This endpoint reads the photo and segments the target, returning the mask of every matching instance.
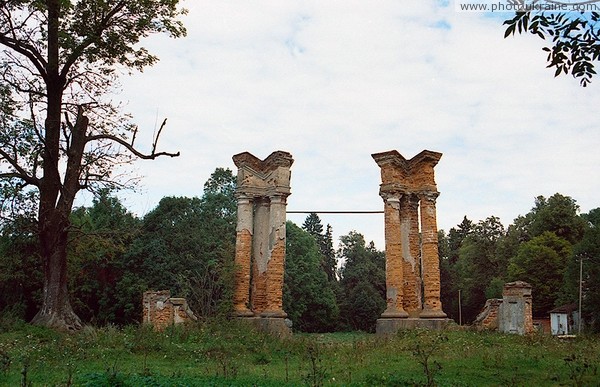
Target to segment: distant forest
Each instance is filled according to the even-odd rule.
[[[96,325],[124,325],[138,323],[141,318],[141,296],[144,291],[169,289],[173,295],[187,298],[190,306],[201,319],[226,317],[232,306],[236,218],[235,177],[229,169],[217,168],[206,183],[202,197],[164,197],[152,211],[141,218],[133,216],[109,190],[100,192],[90,207],[80,207],[73,211],[68,252],[68,273],[71,302],[76,313],[86,323]],[[533,317],[546,317],[554,307],[579,300],[580,266],[582,262],[583,315],[589,331],[600,332],[600,207],[581,215],[575,199],[557,193],[548,198],[537,196],[530,211],[506,227],[493,215],[475,222],[465,217],[453,229],[439,231],[439,243],[443,310],[458,323],[460,292],[463,324],[472,322],[488,298],[500,298],[504,282],[525,280],[533,286]],[[385,253],[366,241],[359,230],[340,237],[338,249],[334,248],[331,225],[324,226],[316,214],[310,214],[301,226],[288,221],[284,295],[284,308],[297,331],[322,332],[351,330],[374,331],[375,322],[385,308]],[[0,233],[0,320],[13,319],[30,320],[40,308],[43,284],[43,269],[38,249],[35,209],[3,214]]]

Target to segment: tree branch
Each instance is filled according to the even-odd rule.
[[[34,46],[24,43],[12,38],[8,37],[4,33],[0,33],[0,44],[1,44],[21,54],[30,60],[30,61],[36,68],[41,76],[46,80],[47,78],[47,74],[45,68],[46,62],[41,55]]]
[[[180,152],[173,153],[167,152],[160,152],[156,153],[155,150],[156,141],[153,145],[153,149],[152,153],[148,154],[142,153],[133,147],[132,145],[120,138],[112,135],[104,134],[88,136],[85,142],[89,142],[101,140],[107,140],[115,142],[124,147],[130,152],[140,159],[151,160],[155,159],[158,157],[163,156],[176,157],[180,156]]]
[[[85,49],[101,38],[103,32],[109,27],[111,18],[112,18],[126,6],[126,1],[121,0],[104,16],[98,25],[93,31],[93,34],[88,36],[76,47],[73,50],[68,56],[62,69],[60,74],[61,78],[66,80],[68,72],[73,65],[83,53]]]

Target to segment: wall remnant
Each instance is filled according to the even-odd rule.
[[[371,155],[381,169],[380,195],[384,202],[386,273],[387,307],[377,325],[391,323],[386,319],[445,319],[447,315],[443,312],[440,297],[440,280],[436,212],[436,199],[439,195],[434,177],[434,168],[441,157],[441,153],[425,150],[408,161],[395,150]]]
[[[522,281],[514,281],[516,282],[506,283],[503,288],[503,298],[487,300],[485,306],[477,317],[473,325],[478,329],[495,330],[505,333],[513,333],[522,335],[533,333],[535,329],[532,316],[532,288],[530,284]]]
[[[235,279],[233,315],[242,318],[265,318],[280,319],[282,324],[287,315],[283,309],[282,301],[286,237],[286,212],[287,198],[290,194],[290,168],[293,162],[291,154],[283,151],[277,151],[262,160],[247,152],[233,156],[233,160],[238,169],[236,195],[238,210],[235,262],[237,268]],[[266,324],[262,321],[258,326],[285,326],[278,322]]]
[[[161,331],[171,325],[184,323],[198,320],[189,307],[185,298],[171,298],[169,289],[161,291],[146,291],[143,295],[143,314],[142,319],[143,323],[150,324],[157,330]]]

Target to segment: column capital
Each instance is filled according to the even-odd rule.
[[[425,191],[418,193],[419,200],[430,202],[434,204],[435,204],[436,201],[440,194],[440,192],[436,191]]]
[[[403,193],[394,191],[394,192],[387,191],[385,192],[380,192],[380,196],[381,196],[385,203],[399,203],[404,194]]]
[[[271,204],[283,204],[283,205],[287,204],[287,199],[288,195],[286,194],[276,193],[278,194],[273,194],[269,196],[269,197]]]
[[[236,193],[234,196],[237,201],[238,204],[248,204],[252,202],[253,201],[253,197],[248,195],[244,193]]]

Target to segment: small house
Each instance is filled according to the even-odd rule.
[[[550,311],[550,315],[551,331],[552,335],[572,335],[578,333],[579,323],[579,316],[578,307],[576,303],[560,306]]]

